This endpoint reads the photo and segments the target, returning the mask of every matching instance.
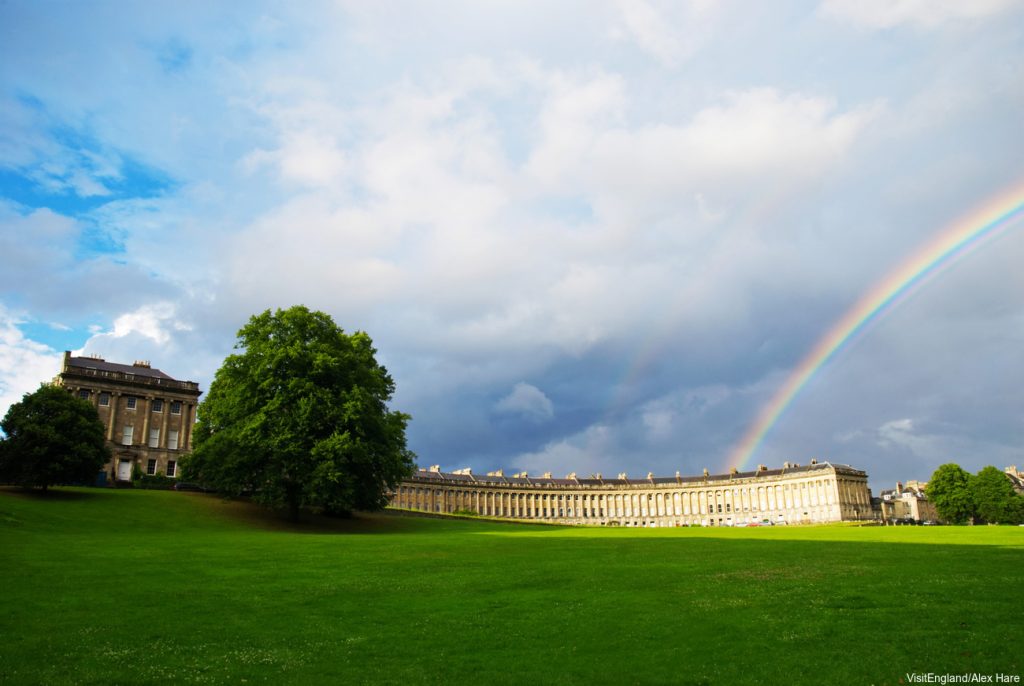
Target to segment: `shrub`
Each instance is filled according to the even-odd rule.
[[[135,481],[136,487],[144,489],[157,490],[169,490],[173,488],[177,480],[174,478],[158,474],[152,475],[142,475]]]

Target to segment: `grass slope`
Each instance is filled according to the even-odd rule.
[[[526,527],[493,522],[427,519],[381,515],[348,522],[317,520],[295,529],[247,505],[200,494],[151,491],[61,489],[44,498],[0,488],[0,559],[4,602],[0,614],[0,683],[416,683],[703,684],[772,683],[895,684],[909,672],[1021,674],[1021,620],[1015,595],[1024,580],[1024,529],[994,527],[806,528],[667,530]]]

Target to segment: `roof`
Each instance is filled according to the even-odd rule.
[[[465,473],[452,473],[421,469],[416,470],[412,478],[417,480],[451,484],[462,484],[477,483],[483,485],[497,485],[535,487],[568,487],[579,486],[588,487],[674,485],[701,483],[724,482],[825,470],[861,476],[867,476],[864,472],[847,465],[824,461],[805,465],[791,465],[778,469],[695,476],[680,476],[641,478],[562,478],[492,475]]]
[[[110,362],[98,358],[86,357],[68,357],[69,366],[128,374],[133,374],[139,377],[156,378],[175,381],[177,380],[160,370],[146,366],[132,365]]]

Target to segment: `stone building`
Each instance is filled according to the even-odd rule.
[[[937,522],[939,517],[933,503],[928,500],[925,494],[926,482],[909,481],[905,484],[898,482],[895,490],[884,490],[880,492],[881,519],[886,522],[898,522],[912,520],[918,522],[928,521]]]
[[[441,472],[438,466],[419,471],[398,486],[390,502],[393,508],[436,513],[470,512],[487,516],[561,523],[621,526],[735,526],[873,520],[866,473],[849,466],[813,460],[807,465],[785,463],[783,468],[770,470],[761,464],[756,471],[714,475],[662,477],[631,479],[625,474],[607,480],[599,474],[582,479],[573,474],[559,480],[548,473],[539,478],[520,473],[507,478],[501,470],[478,476],[466,469],[450,473]]]
[[[1020,495],[1024,495],[1024,472],[1019,470],[1015,464],[1004,468],[1004,472],[1011,483],[1015,491]]]
[[[130,365],[110,362],[96,356],[74,357],[66,350],[61,370],[54,382],[76,395],[93,403],[106,430],[106,438],[114,458],[104,468],[108,479],[115,481],[129,481],[132,477],[133,467],[137,465],[143,474],[177,477],[180,458],[191,450],[191,433],[195,420],[195,409],[201,392],[195,382],[177,380],[144,361],[137,361]]]

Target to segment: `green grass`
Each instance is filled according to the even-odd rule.
[[[3,604],[0,610],[0,683],[139,683],[736,684],[740,683],[895,684],[908,672],[1020,674],[1023,628],[1018,595],[1024,581],[1024,528],[970,527],[683,529],[611,529],[522,526],[469,519],[447,520],[380,515],[351,521],[314,520],[295,528],[247,505],[200,494],[153,491],[60,489],[46,497],[0,489],[0,564]]]

